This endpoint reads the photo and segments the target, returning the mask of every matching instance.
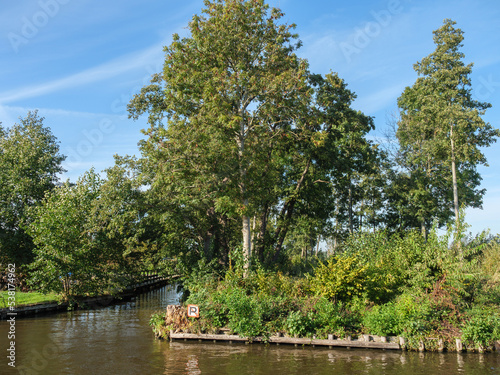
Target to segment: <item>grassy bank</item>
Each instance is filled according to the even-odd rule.
[[[200,319],[188,321],[183,327],[168,326],[163,314],[152,317],[152,324],[158,332],[168,332],[170,328],[187,330],[196,333],[212,333],[227,327],[231,332],[245,337],[266,336],[279,332],[292,337],[309,337],[326,338],[330,333],[337,336],[369,334],[383,336],[401,336],[406,338],[410,349],[417,349],[420,341],[424,341],[427,350],[437,349],[438,339],[442,339],[447,350],[455,350],[455,339],[460,339],[472,350],[486,350],[500,339],[500,247],[497,239],[477,238],[466,241],[459,247],[449,246],[447,239],[431,234],[426,242],[417,232],[409,232],[402,236],[389,237],[382,232],[358,234],[347,241],[339,253],[318,264],[310,274],[296,277],[258,268],[245,277],[240,268],[236,267],[222,274],[211,273],[204,266],[184,280],[186,303],[200,305]]]
[[[25,305],[35,304],[39,303],[58,302],[61,298],[59,294],[53,293],[27,292],[15,292],[15,306],[17,307]],[[9,296],[7,291],[0,291],[0,308],[4,308],[8,307]]]

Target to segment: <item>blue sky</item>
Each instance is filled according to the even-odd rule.
[[[142,137],[140,130],[146,127],[145,118],[135,122],[127,118],[126,105],[134,93],[148,82],[152,74],[161,70],[163,59],[162,47],[171,43],[172,33],[187,34],[186,26],[193,15],[199,13],[203,6],[203,0],[147,0],[143,1],[111,0],[100,2],[85,0],[39,0],[41,1],[2,2],[0,17],[0,120],[7,128],[30,110],[37,109],[60,142],[61,152],[68,156],[64,177],[73,180],[93,166],[99,171],[113,165],[113,155],[138,154],[137,143]],[[297,32],[304,43],[298,54],[308,60],[312,71],[318,73],[338,72],[358,97],[353,106],[375,118],[376,130],[370,136],[383,137],[397,108],[396,100],[406,86],[412,85],[417,77],[411,66],[434,50],[432,31],[440,27],[445,18],[452,18],[465,33],[464,48],[467,62],[474,62],[472,85],[477,99],[493,103],[484,118],[498,129],[500,122],[500,4],[497,0],[442,0],[354,0],[349,2],[332,0],[269,0],[270,5],[280,7],[285,13],[284,21],[297,24]],[[474,233],[490,227],[493,234],[500,233],[500,143],[485,150],[490,167],[480,168],[486,193],[483,210],[468,210],[466,219]]]

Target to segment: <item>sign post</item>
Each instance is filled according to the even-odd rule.
[[[191,304],[187,306],[187,316],[193,318],[199,318],[199,307],[200,306]]]

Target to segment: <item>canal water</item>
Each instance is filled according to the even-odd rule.
[[[435,374],[444,375],[467,374],[475,375],[500,374],[500,353],[481,354],[471,353],[421,353],[377,350],[335,349],[254,344],[250,345],[222,343],[171,342],[156,340],[148,323],[153,312],[165,309],[168,304],[176,303],[179,297],[174,288],[168,286],[139,296],[132,301],[93,310],[68,312],[18,320],[15,326],[15,369],[8,366],[9,324],[5,321],[0,321],[0,343],[1,353],[0,374],[85,375],[115,374],[119,375],[136,374],[258,374],[266,375],[291,374],[389,374]]]

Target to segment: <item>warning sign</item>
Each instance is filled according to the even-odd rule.
[[[199,318],[199,306],[190,304],[190,305],[187,306],[187,316],[190,317],[195,318]]]

